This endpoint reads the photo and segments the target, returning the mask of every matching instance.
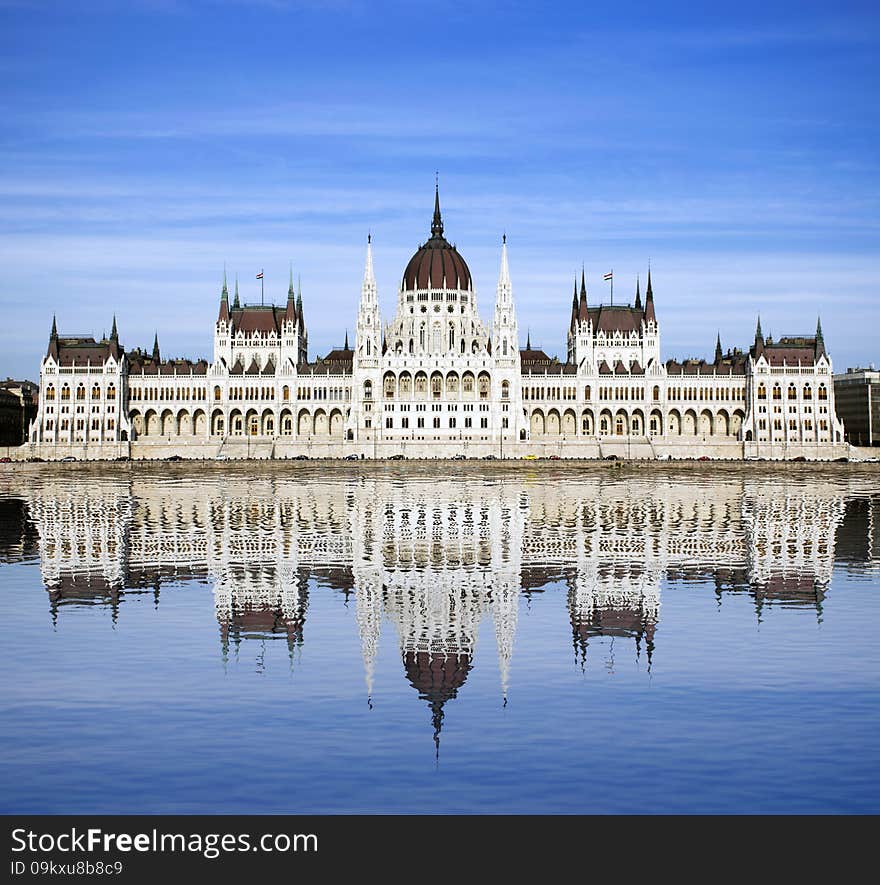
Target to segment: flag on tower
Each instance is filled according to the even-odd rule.
[[[605,273],[603,277],[604,281],[611,281],[613,278],[613,272],[608,272],[610,273]]]
[[[256,279],[260,280],[263,279],[263,273],[262,271],[256,275]]]

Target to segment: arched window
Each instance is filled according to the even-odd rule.
[[[372,384],[371,380],[366,380],[364,383],[364,399],[372,399]]]
[[[502,341],[502,352],[505,357],[508,353],[508,342],[506,337]]]
[[[420,328],[419,341],[420,339],[420,348],[424,350],[425,344],[425,329],[424,325],[421,325]]]
[[[97,383],[93,385],[92,391],[92,395],[91,393],[93,399],[100,399],[100,388]]]
[[[479,399],[487,399],[489,391],[489,375],[480,375],[479,380]]]
[[[804,388],[803,395],[804,400],[812,400],[812,390],[810,384],[806,384]]]
[[[660,399],[660,387],[655,385],[653,389],[653,400],[657,403]]]
[[[473,393],[474,385],[474,379],[472,375],[466,374],[463,379],[463,382],[462,386],[465,393]]]
[[[588,385],[585,388],[585,400],[590,402],[591,398],[591,387],[592,386]]]
[[[411,337],[409,340],[409,344],[408,348],[410,354],[414,354],[414,341]]]
[[[464,338],[462,337],[460,341],[460,350],[463,355],[466,351],[466,343]]]
[[[86,393],[84,385],[80,384],[77,389],[76,400],[85,400],[86,396]]]
[[[818,400],[827,400],[827,390],[824,383],[819,385],[818,392]]]
[[[508,380],[503,380],[501,387],[501,393],[502,399],[509,399],[509,390],[510,386]]]
[[[781,386],[777,383],[773,385],[772,398],[775,402],[777,400],[781,400],[782,396],[781,391]]]
[[[385,398],[393,398],[395,393],[395,378],[392,374],[385,375],[384,384],[384,394]]]
[[[288,402],[290,398],[290,391],[289,386],[285,385],[282,390],[282,397],[283,401]]]
[[[451,323],[449,326],[449,349],[450,351],[454,350],[454,327]]]
[[[116,395],[116,389],[115,384],[111,383],[108,387],[107,391],[107,395],[108,399],[115,399]]]
[[[766,390],[765,386],[762,382],[758,387],[757,394],[757,398],[760,400],[766,400],[767,396],[766,395]]]
[[[61,401],[70,401],[70,390],[67,384],[62,386],[61,397]]]
[[[431,378],[431,385],[432,393],[435,398],[439,398],[441,394],[441,376],[436,375]]]
[[[789,386],[787,395],[789,399],[796,399],[797,395],[795,386],[792,382]]]
[[[371,342],[369,338],[368,338],[366,342],[366,354],[369,356],[371,353]]]
[[[50,401],[55,401],[55,389],[53,385],[49,385],[46,391],[46,399]]]

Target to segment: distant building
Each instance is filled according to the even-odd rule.
[[[844,422],[846,438],[851,444],[863,446],[880,446],[880,373],[872,365],[868,368],[847,368],[846,373],[834,375],[834,385],[837,402],[838,417]]]
[[[8,379],[0,383],[0,446],[19,446],[28,440],[28,429],[31,422],[36,419],[39,393],[39,386],[33,382]]]

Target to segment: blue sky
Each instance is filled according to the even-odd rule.
[[[749,346],[759,311],[765,334],[811,332],[819,312],[836,369],[880,360],[880,103],[877,98],[880,13],[875,3],[785,3],[540,3],[253,2],[178,0],[80,0],[74,4],[0,0],[0,302],[6,319],[0,337],[0,375],[36,377],[54,312],[62,333],[102,334],[115,311],[125,346],[149,345],[157,329],[164,355],[209,356],[223,266],[240,273],[245,300],[260,299],[255,273],[265,267],[267,298],[285,298],[289,260],[301,277],[312,357],[340,344],[355,320],[367,230],[372,231],[383,318],[389,320],[403,267],[429,229],[435,168],[439,170],[446,231],[471,266],[483,318],[491,318],[502,232],[506,231],[522,336],[563,357],[573,276],[586,264],[591,301],[609,300],[602,273],[615,270],[615,300],[632,297],[636,276],[651,262],[664,356],[711,355],[718,328],[724,345]]]

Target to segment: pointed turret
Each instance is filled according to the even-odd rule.
[[[113,317],[110,338],[111,341],[118,341],[118,334],[116,318],[114,313]]]
[[[826,354],[823,331],[822,330],[820,317],[817,317],[816,342],[815,352],[817,360],[821,356]]]
[[[720,365],[722,361],[723,357],[720,339],[720,331],[718,331],[716,339],[715,354],[714,361],[716,365]]]
[[[53,313],[53,319],[52,326],[50,334],[50,340],[57,340],[58,336],[56,321],[56,317]]]
[[[582,266],[582,272],[578,313],[579,321],[586,321],[588,318],[588,313],[587,292],[585,280],[585,270]]]
[[[754,349],[756,358],[762,354],[764,347],[764,338],[761,325],[760,315],[759,314],[757,321],[754,344]]]
[[[218,321],[228,322],[229,318],[228,288],[227,285],[227,274],[225,265],[224,264],[223,283],[221,293],[220,305],[218,317]]]
[[[285,317],[286,321],[291,322],[296,322],[296,315],[295,294],[292,267],[292,263],[291,261],[289,271],[289,284],[287,296],[287,301]]]
[[[431,229],[432,237],[443,237],[443,225],[440,208],[439,199],[439,182],[435,182],[435,205]]]
[[[637,310],[641,310],[642,306],[640,290],[640,279],[637,274],[637,286],[635,298],[635,307]]]
[[[646,290],[645,309],[645,321],[656,323],[656,319],[650,266],[649,265]]]
[[[344,348],[343,348],[346,352],[350,350],[349,344],[349,340],[348,331],[347,328],[345,334]]]
[[[238,274],[236,274],[235,281],[234,299],[233,304],[233,308],[236,309],[240,308],[238,278]]]
[[[157,331],[154,336],[154,341],[152,353],[152,357],[154,361],[159,362],[160,360],[160,351],[158,341],[158,336]]]
[[[529,351],[531,350],[530,335],[530,328],[527,332],[527,335],[526,350]]]
[[[515,359],[518,351],[518,332],[515,307],[512,294],[512,286],[505,233],[502,237],[502,243],[498,283],[497,282],[495,309],[491,341],[491,351],[496,360],[503,362]]]
[[[578,298],[577,279],[575,275],[574,284],[570,323],[570,332],[574,333],[577,327],[578,315]]]
[[[299,330],[302,334],[305,328],[302,302],[301,281],[301,277],[298,276],[298,287],[296,303],[296,313],[298,321]]]

